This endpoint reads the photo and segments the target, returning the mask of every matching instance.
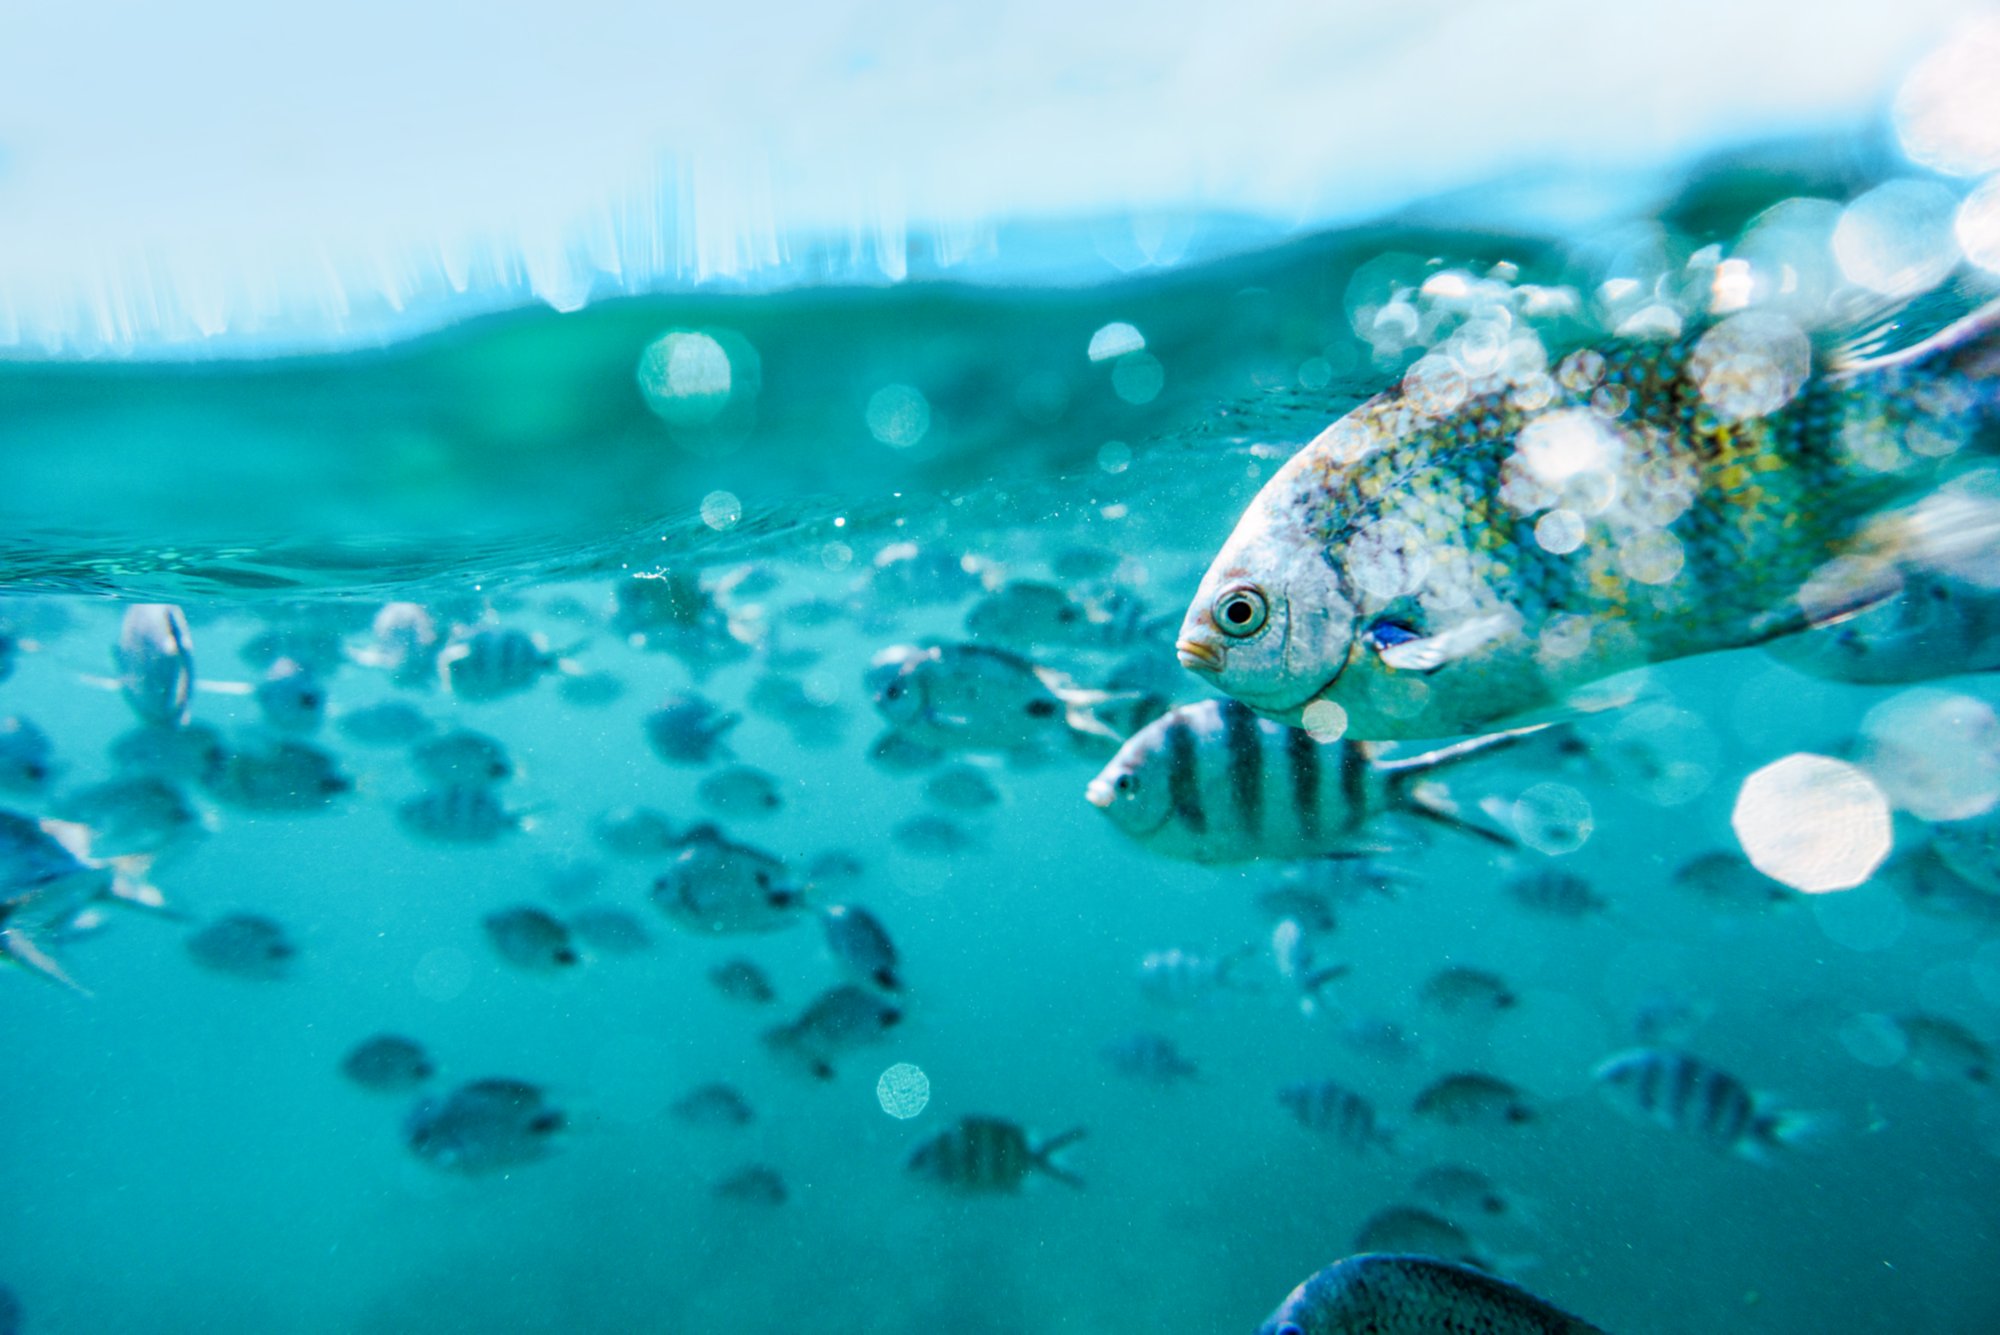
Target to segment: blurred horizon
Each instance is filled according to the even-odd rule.
[[[970,18],[913,4],[654,9],[590,0],[555,20],[529,6],[399,8],[375,1],[304,19],[230,1],[187,12],[90,2],[0,18],[0,349],[18,356],[283,352],[391,341],[471,313],[539,302],[564,311],[612,294],[941,277],[981,283],[1081,283],[1225,254],[1477,186],[1547,175],[1557,187],[1520,193],[1513,222],[1553,229],[1615,217],[1693,157],[1773,138],[1877,131],[1902,74],[1981,5],[1931,0],[1890,7],[1843,0],[1805,22],[1720,2],[1631,4],[1612,16],[1573,0],[1411,18],[1387,2],[1311,10],[1267,2],[1220,14],[1123,6],[1079,11],[1039,0]]]

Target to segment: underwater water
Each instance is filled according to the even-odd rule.
[[[640,296],[479,317],[381,347],[262,360],[0,362],[1,806],[68,840],[104,882],[155,887],[158,906],[91,897],[43,916],[17,842],[6,850],[36,956],[0,973],[10,1041],[0,1271],[27,1331],[1249,1331],[1304,1277],[1352,1251],[1434,1252],[1489,1268],[1613,1332],[2000,1330],[2000,1124],[1987,1037],[2000,1030],[2000,881],[1986,833],[2000,790],[2000,689],[1944,622],[1853,623],[1936,652],[1939,679],[1871,684],[1756,648],[1651,665],[1619,703],[1437,772],[1465,829],[1386,810],[1333,858],[1184,861],[1127,838],[1084,795],[1128,733],[1213,693],[1175,663],[1175,626],[1238,514],[1283,461],[1347,410],[1439,354],[1539,374],[1572,347],[1755,306],[1833,340],[1890,311],[1907,344],[1992,295],[1993,227],[1881,145],[1805,141],[1703,162],[1644,212],[1583,236],[1491,230],[1474,199],[1174,269],[1078,287],[873,286]],[[1735,1077],[1784,1135],[1724,1137],[1631,1115],[1604,1063],[1630,1050],[1690,1054]],[[1836,760],[1869,796],[1853,812],[1745,802],[1746,779],[1797,753]],[[943,724],[921,734],[886,693],[883,650],[974,643],[998,655],[945,660]],[[504,754],[439,759],[437,737],[482,733]],[[895,964],[849,929],[858,906],[887,929]],[[379,1034],[416,1043],[362,1064],[352,1054]],[[1804,872],[1784,836],[1833,849]],[[1669,1064],[1644,1097],[1700,1079]]]

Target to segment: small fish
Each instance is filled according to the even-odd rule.
[[[1499,1129],[1524,1125],[1536,1121],[1539,1114],[1524,1092],[1505,1080],[1478,1072],[1462,1072],[1443,1075],[1418,1093],[1411,1108],[1416,1116],[1441,1125],[1457,1128]]]
[[[969,764],[957,763],[941,769],[927,779],[924,788],[925,799],[952,812],[969,813],[990,809],[1001,801],[1000,791],[982,769]]]
[[[855,981],[893,992],[901,990],[897,951],[886,929],[876,916],[861,906],[836,904],[825,907],[819,914],[828,950],[841,970]]]
[[[1353,1246],[1358,1253],[1419,1255],[1490,1271],[1496,1267],[1461,1226],[1428,1209],[1411,1205],[1397,1204],[1380,1209],[1366,1219],[1355,1235]]]
[[[434,678],[441,640],[435,618],[421,605],[409,602],[390,602],[379,609],[371,624],[372,645],[351,655],[361,664],[387,670],[398,684],[409,686],[426,683]]]
[[[421,1099],[404,1122],[404,1142],[419,1159],[438,1169],[468,1176],[479,1176],[534,1162],[549,1154],[555,1136],[567,1124],[564,1113],[550,1105],[542,1088],[529,1082],[491,1077],[462,1085],[441,1099]]]
[[[1519,1206],[1485,1174],[1466,1165],[1443,1164],[1424,1169],[1412,1182],[1412,1189],[1429,1204],[1455,1217],[1488,1221],[1516,1218],[1521,1214]]]
[[[335,721],[337,729],[351,741],[368,746],[393,747],[413,744],[433,733],[436,727],[421,709],[407,701],[391,699],[336,715]]]
[[[745,1098],[732,1086],[719,1082],[699,1086],[675,1101],[669,1110],[676,1119],[690,1126],[708,1129],[731,1129],[745,1126],[755,1119],[754,1110]]]
[[[1819,1132],[1825,1120],[1817,1114],[1775,1111],[1731,1074],[1702,1059],[1675,1049],[1642,1047],[1603,1061],[1594,1074],[1599,1091],[1612,1106],[1631,1118],[1690,1137],[1714,1149],[1760,1161]]]
[[[54,806],[57,817],[90,828],[92,855],[102,858],[158,854],[202,831],[202,818],[177,787],[151,774],[117,778],[70,793]]]
[[[191,635],[182,609],[166,604],[135,604],[126,610],[113,656],[117,683],[131,708],[144,724],[173,728],[189,723],[196,680]]]
[[[283,733],[302,736],[316,732],[321,725],[326,710],[326,691],[318,678],[290,658],[282,658],[271,666],[267,675],[254,689],[253,696],[266,726]]]
[[[185,945],[194,962],[208,971],[256,981],[277,981],[287,976],[298,952],[280,924],[265,916],[241,912],[218,919],[188,936]]]
[[[1320,1271],[1296,1288],[1259,1329],[1258,1335],[1488,1335],[1606,1335],[1599,1328],[1569,1314],[1514,1285],[1470,1266],[1425,1255],[1364,1254],[1347,1258]]]
[[[480,786],[452,785],[419,793],[399,803],[394,811],[399,825],[409,834],[431,842],[456,845],[488,844],[524,827],[525,815],[505,809],[489,788]]]
[[[766,1047],[775,1055],[798,1065],[817,1080],[830,1080],[837,1074],[833,1061],[849,1052],[881,1042],[903,1019],[903,1009],[868,990],[849,983],[826,989],[810,1003],[796,1020],[767,1031],[762,1037]]]
[[[1183,1055],[1171,1038],[1152,1031],[1137,1031],[1107,1042],[1099,1050],[1100,1055],[1115,1072],[1131,1080],[1159,1086],[1171,1086],[1181,1081],[1198,1080],[1199,1072],[1195,1063]]]
[[[250,811],[301,812],[323,809],[353,786],[329,753],[308,742],[291,739],[254,740],[245,745],[225,749],[219,768],[202,778],[205,789],[221,802]]]
[[[1588,880],[1574,872],[1557,866],[1547,866],[1506,880],[1503,890],[1518,906],[1543,917],[1577,920],[1602,914],[1609,906],[1609,902],[1596,892]]]
[[[208,724],[194,723],[178,728],[138,727],[120,735],[108,750],[114,766],[122,772],[152,774],[174,782],[204,782],[222,770],[228,749],[220,733]]]
[[[685,694],[669,697],[661,706],[647,715],[644,721],[645,734],[656,755],[670,764],[705,765],[732,754],[724,738],[741,722],[741,715],[722,711],[700,696]]]
[[[1876,588],[1818,594],[1834,558],[1870,558],[1891,566],[1976,545],[1991,520],[1884,510],[1935,487],[1946,460],[1991,426],[2000,396],[1991,391],[2000,306],[1991,304],[1907,351],[1872,357],[1822,349],[1784,315],[1758,308],[1691,325],[1679,338],[1622,337],[1563,356],[1554,370],[1468,372],[1448,343],[1413,367],[1403,383],[1335,421],[1267,481],[1208,570],[1182,624],[1177,649],[1183,664],[1267,716],[1296,725],[1311,704],[1337,706],[1352,737],[1373,740],[1464,735],[1570,703],[1581,690],[1632,667],[1755,643],[1867,603]]]
[[[763,1165],[749,1165],[714,1183],[710,1190],[717,1198],[734,1204],[767,1208],[782,1207],[789,1198],[789,1192],[781,1175],[773,1168]]]
[[[1518,996],[1499,974],[1472,966],[1446,966],[1430,976],[1419,991],[1420,998],[1425,1005],[1447,1015],[1481,1014],[1496,1013],[1512,1009],[1518,1005]]]
[[[1669,879],[1671,885],[1717,912],[1736,914],[1762,912],[1781,905],[1797,902],[1799,896],[1784,885],[1765,876],[1740,854],[1724,850],[1716,850],[1694,856],[1676,868]]]
[[[592,834],[599,846],[616,856],[638,859],[662,857],[674,853],[680,846],[680,839],[669,817],[657,809],[645,806],[626,806],[611,809],[593,821]]]
[[[1303,1128],[1332,1140],[1351,1153],[1393,1149],[1393,1137],[1380,1123],[1374,1104],[1363,1096],[1332,1080],[1292,1084],[1278,1091],[1278,1101]]]
[[[19,715],[0,716],[0,789],[24,793],[38,793],[54,773],[53,746],[47,734],[31,720]]]
[[[1921,1078],[1957,1080],[1982,1088],[1990,1087],[1993,1081],[1995,1055],[1993,1046],[1960,1023],[1944,1016],[1922,1012],[1901,1012],[1891,1017],[1906,1045],[1905,1066]]]
[[[1220,957],[1177,947],[1147,953],[1141,960],[1138,972],[1140,991],[1148,1001],[1171,1008],[1186,1008],[1201,1004],[1223,990],[1251,990],[1236,977],[1235,968],[1256,953],[1256,946],[1245,946]]]
[[[489,941],[505,962],[526,971],[547,973],[560,971],[580,963],[580,957],[572,944],[570,931],[560,920],[540,909],[530,906],[519,906],[487,914],[481,922]]]
[[[471,730],[459,729],[422,741],[411,749],[410,758],[419,775],[437,787],[468,786],[487,786],[506,781],[513,776],[515,770],[505,746],[495,738]]]
[[[783,861],[761,849],[727,839],[711,827],[699,827],[687,835],[669,868],[655,880],[650,894],[655,905],[680,926],[704,935],[777,931],[793,923],[804,907],[804,895],[790,880]]]
[[[563,667],[564,658],[550,650],[544,638],[508,627],[484,627],[457,636],[437,654],[437,666],[443,686],[459,699],[474,702],[488,702],[528,691],[547,674]]]
[[[435,1067],[422,1045],[401,1035],[385,1033],[366,1039],[351,1050],[341,1063],[340,1072],[355,1085],[376,1092],[405,1092],[421,1085],[435,1074]]]
[[[967,635],[974,640],[1026,650],[1037,647],[1071,645],[1085,639],[1090,623],[1085,607],[1062,588],[1038,581],[1012,580],[980,599],[968,612],[964,622]]]
[[[704,806],[721,815],[743,818],[758,818],[774,815],[783,809],[784,803],[778,779],[767,772],[748,765],[730,765],[709,773],[697,784],[696,797]]]
[[[1036,1145],[1020,1125],[995,1117],[970,1115],[959,1118],[950,1128],[919,1144],[908,1159],[907,1170],[915,1177],[941,1189],[963,1195],[1011,1194],[1018,1192],[1028,1177],[1038,1172],[1079,1190],[1084,1187],[1081,1179],[1054,1161],[1057,1153],[1086,1136],[1084,1128],[1074,1128]]]
[[[965,852],[976,846],[975,838],[964,827],[948,818],[934,813],[920,813],[898,822],[890,831],[891,839],[906,852],[923,857],[951,857]]]
[[[1119,831],[1157,854],[1203,863],[1229,863],[1264,858],[1306,858],[1364,847],[1370,826],[1391,812],[1437,822],[1505,845],[1506,837],[1464,821],[1425,782],[1453,763],[1511,740],[1508,735],[1476,739],[1399,761],[1377,761],[1359,744],[1342,741],[1322,744],[1307,733],[1261,719],[1238,702],[1211,700],[1177,707],[1134,734],[1086,789],[1086,799],[1109,817]]]
[[[606,955],[629,955],[643,952],[651,948],[652,938],[640,920],[634,915],[622,909],[602,906],[579,908],[569,919],[569,927],[576,936],[594,950]]]
[[[1060,674],[1007,651],[974,644],[947,644],[926,646],[898,645],[876,654],[865,677],[866,690],[890,727],[918,745],[938,750],[1031,755],[1053,740],[1071,737],[1117,741],[1118,735],[1090,711],[1113,698],[1108,692],[1084,690]]]
[[[1407,1061],[1421,1054],[1424,1048],[1419,1040],[1401,1025],[1381,1016],[1363,1013],[1346,1016],[1334,1029],[1335,1037],[1350,1050],[1377,1061],[1398,1063]]]
[[[776,993],[763,969],[752,961],[741,957],[735,957],[712,967],[706,974],[712,986],[725,998],[746,1005],[761,1006],[775,1001]]]

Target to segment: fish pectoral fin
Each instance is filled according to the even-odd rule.
[[[55,959],[46,953],[22,930],[14,928],[0,929],[0,952],[23,967],[86,997],[93,995],[72,979]]]
[[[1519,628],[1521,618],[1515,613],[1496,613],[1492,615],[1470,619],[1437,634],[1379,647],[1376,651],[1382,663],[1393,670],[1428,673],[1456,660],[1467,657]]]
[[[1412,784],[1399,795],[1398,809],[1406,814],[1504,848],[1516,849],[1519,845],[1511,835],[1486,825],[1467,820],[1440,786],[1433,784]]]

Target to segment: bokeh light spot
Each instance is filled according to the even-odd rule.
[[[714,420],[728,404],[734,380],[729,357],[721,344],[708,334],[692,331],[677,331],[666,334],[649,345],[640,357],[637,380],[650,411],[675,426],[699,425]]]
[[[882,1072],[876,1086],[876,1097],[884,1112],[893,1117],[904,1120],[913,1118],[923,1111],[930,1099],[930,1081],[925,1072],[915,1065],[906,1062],[893,1065]]]
[[[899,449],[914,446],[923,440],[931,427],[931,408],[925,396],[915,388],[902,384],[891,384],[876,390],[870,398],[865,411],[865,420],[871,434],[878,442]]]
[[[1135,326],[1124,322],[1112,322],[1101,327],[1093,333],[1088,346],[1088,357],[1091,362],[1111,361],[1145,349],[1145,338]]]
[[[1892,842],[1889,800],[1861,768],[1830,757],[1799,752],[1760,768],[1745,779],[1732,812],[1732,828],[1751,863],[1765,875],[1802,892],[1816,894],[1849,889],[1864,883],[1888,855]]]

